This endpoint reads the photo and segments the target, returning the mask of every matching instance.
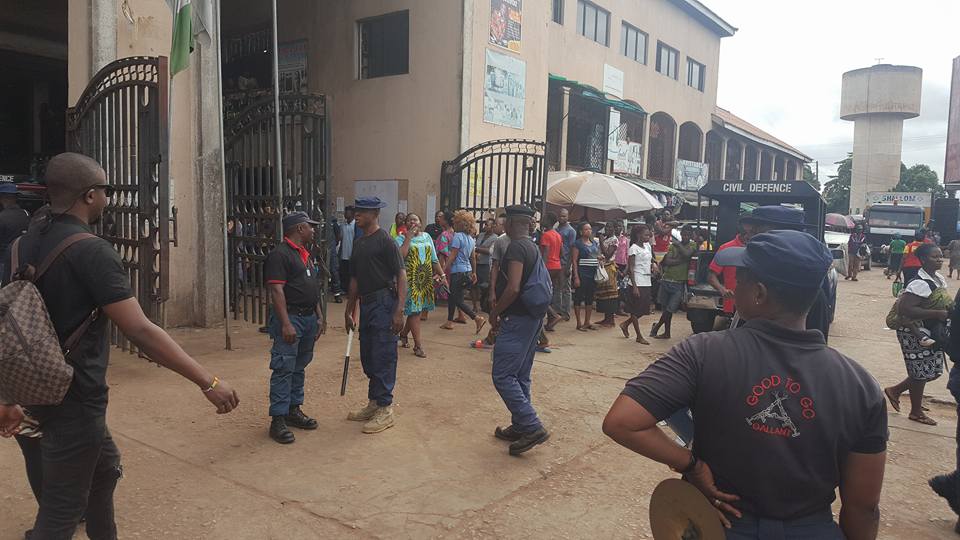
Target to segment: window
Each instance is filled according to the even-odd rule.
[[[577,29],[578,33],[604,46],[609,46],[609,27],[610,13],[594,4],[585,0],[578,0],[577,23]]]
[[[688,85],[702,92],[704,91],[705,70],[705,66],[688,57],[688,66],[687,81]]]
[[[552,0],[552,18],[553,22],[563,25],[563,14],[564,0]]]
[[[359,21],[359,79],[367,79],[394,75],[405,74],[409,72],[409,11],[403,11]]]
[[[657,47],[657,52],[656,71],[674,79],[678,79],[678,61],[679,55],[678,51],[659,41]]]
[[[641,31],[635,27],[623,21],[622,27],[620,52],[625,56],[643,64],[647,64],[647,34]]]

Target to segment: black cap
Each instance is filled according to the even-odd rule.
[[[535,210],[528,206],[521,204],[516,205],[512,205],[505,208],[505,212],[507,217],[516,216],[522,216],[531,217],[531,218],[535,216]]]
[[[379,197],[374,196],[372,197],[362,197],[355,199],[354,208],[362,210],[369,209],[381,209],[387,206],[387,203],[381,201]]]
[[[304,223],[308,223],[315,226],[320,224],[317,221],[310,219],[307,213],[302,211],[296,211],[298,212],[293,212],[283,217],[282,222],[283,232],[287,231],[299,224]]]
[[[805,212],[802,210],[778,205],[769,205],[755,208],[751,213],[742,217],[740,221],[745,223],[769,224],[787,229],[800,230],[810,225],[805,223]]]
[[[745,247],[730,247],[717,252],[714,261],[721,266],[747,267],[760,281],[766,283],[812,289],[819,287],[833,263],[833,258],[828,248],[814,237],[807,233],[791,230],[777,230],[755,235]]]

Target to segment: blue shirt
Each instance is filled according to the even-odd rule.
[[[455,248],[458,250],[456,258],[450,268],[451,273],[472,272],[471,257],[475,247],[475,240],[468,234],[461,232],[457,232],[454,236],[449,248]]]
[[[577,236],[575,229],[568,223],[566,225],[558,226],[557,231],[561,235],[562,241],[561,261],[565,267],[569,265],[570,261],[570,253]]]

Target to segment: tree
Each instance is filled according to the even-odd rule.
[[[901,162],[901,169],[900,182],[890,191],[897,192],[932,192],[935,199],[947,196],[945,190],[938,177],[937,173],[927,165],[923,164],[917,164],[908,168]]]
[[[819,180],[816,176],[813,170],[809,164],[804,164],[803,169],[803,180],[807,182],[812,186],[818,191],[820,191],[822,187]]]
[[[852,174],[852,154],[848,154],[847,158],[841,161],[835,163],[838,167],[836,175],[830,175],[830,180],[825,183],[823,187],[823,196],[827,203],[827,212],[846,214],[849,210],[850,189]]]

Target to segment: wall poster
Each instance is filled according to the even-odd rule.
[[[674,184],[674,188],[681,191],[697,191],[706,184],[708,177],[709,164],[704,163],[678,159],[676,163]]]
[[[307,92],[307,40],[299,40],[278,44],[278,64],[279,86],[281,92],[303,93]]]
[[[491,0],[490,26],[489,39],[490,43],[516,52],[520,51],[522,19],[522,0]]]
[[[613,163],[613,173],[625,173],[640,176],[642,175],[642,145],[639,143],[623,141],[619,141],[617,148],[617,157]]]
[[[522,129],[524,122],[525,74],[526,65],[524,61],[507,55],[488,50],[486,50],[486,67],[484,81],[484,121],[490,123],[518,129]]]

